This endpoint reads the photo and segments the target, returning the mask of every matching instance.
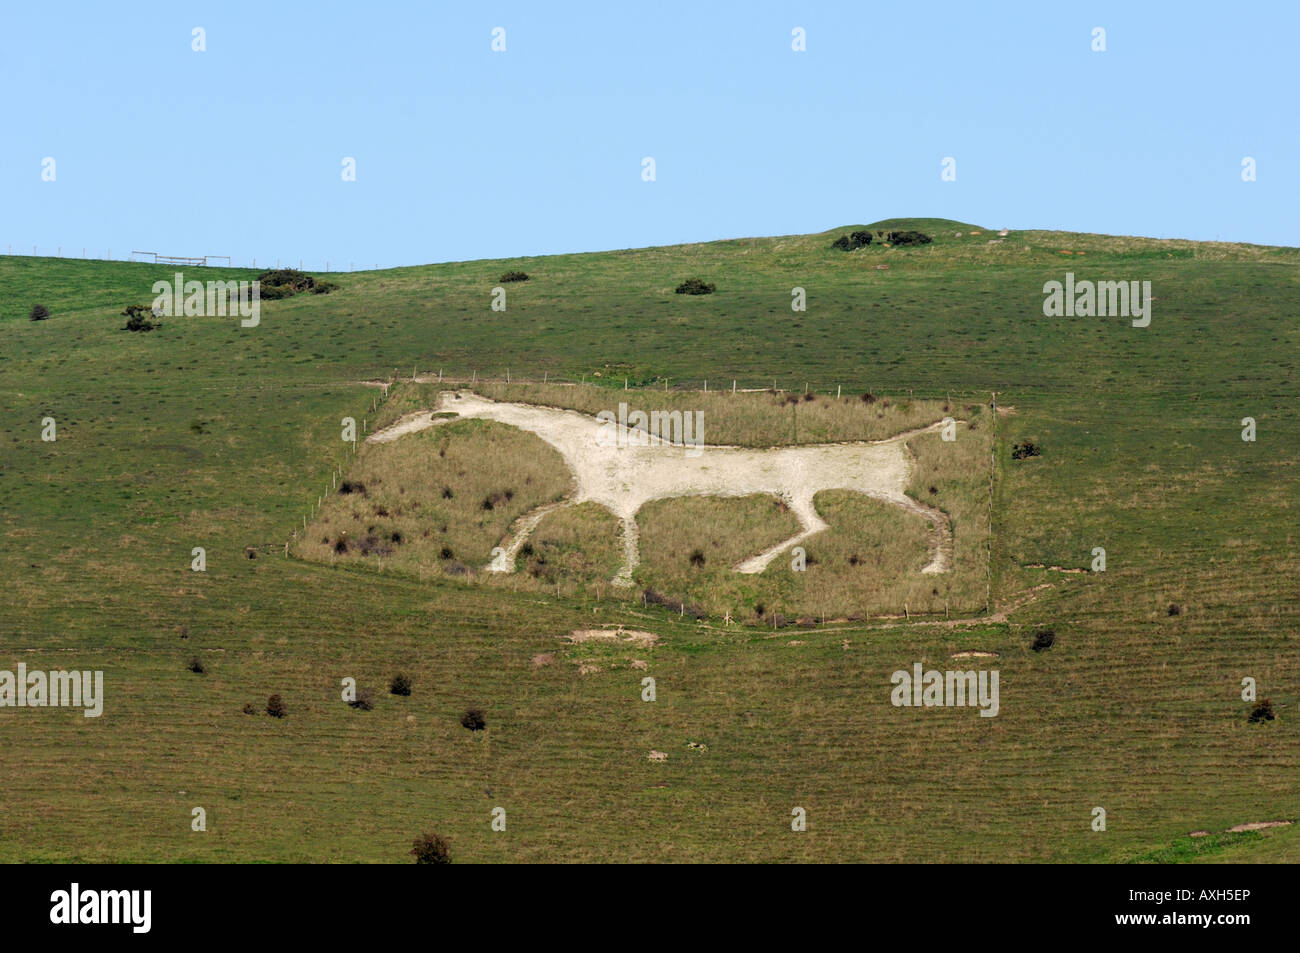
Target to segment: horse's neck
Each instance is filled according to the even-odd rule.
[[[562,410],[517,403],[501,402],[481,409],[475,416],[493,420],[534,434],[550,444],[558,446],[557,437],[571,435],[577,437],[574,424],[579,422],[585,432],[579,439],[589,439],[594,443],[601,424],[597,420],[579,412]]]

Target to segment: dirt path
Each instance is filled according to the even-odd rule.
[[[365,442],[377,444],[391,442],[405,435],[425,430],[435,425],[434,411],[414,411],[403,415],[395,423],[384,429],[373,433],[367,437]]]

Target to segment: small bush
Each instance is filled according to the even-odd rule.
[[[519,271],[508,271],[501,275],[499,280],[503,283],[527,281],[529,277],[525,272]]]
[[[286,268],[265,271],[256,277],[259,284],[259,298],[272,300],[291,296],[296,293],[313,289],[316,284],[314,277],[295,269]]]
[[[251,703],[245,703],[242,709],[242,712],[247,715],[257,715],[257,708]]]
[[[1275,715],[1270,699],[1261,699],[1254,706],[1249,717],[1249,723],[1260,723],[1266,721],[1271,721],[1275,719]]]
[[[355,494],[366,495],[367,491],[364,483],[345,480],[339,484],[339,493],[344,495]]]
[[[701,567],[705,564],[706,560],[704,553],[700,549],[696,548],[690,555],[689,559],[691,566]]]
[[[36,321],[45,320],[50,317],[50,312],[48,308],[41,304],[35,304],[32,308],[29,314],[30,321]]]
[[[417,864],[451,864],[449,841],[436,834],[424,833],[413,841],[413,846],[410,852],[414,857]]]
[[[1051,629],[1041,629],[1035,632],[1034,641],[1032,647],[1034,651],[1039,652],[1052,648],[1055,642],[1055,632]]]
[[[348,551],[348,544],[346,538],[341,537],[333,544],[333,551],[337,554],[346,554]]]
[[[485,714],[481,709],[475,708],[470,708],[465,710],[460,719],[460,724],[467,729],[471,731],[476,731],[483,730],[486,726],[486,721]]]
[[[389,688],[390,694],[401,696],[410,696],[412,683],[410,678],[402,673],[399,673],[391,679]]]
[[[893,246],[925,245],[933,242],[930,237],[918,231],[906,230],[908,231],[893,231],[888,234],[887,239]]]
[[[337,289],[338,285],[335,283],[327,281],[315,282],[310,291],[315,294],[328,294]]]
[[[832,245],[833,248],[846,251],[850,251],[870,245],[872,237],[870,232],[858,230],[837,239]]]
[[[206,669],[201,659],[196,656],[191,658],[187,664],[188,670],[196,674],[204,674]]]
[[[453,498],[454,494],[450,487],[443,487],[441,495],[443,499],[449,499]]]
[[[1015,460],[1020,460],[1032,457],[1040,456],[1041,452],[1037,445],[1030,441],[1026,441],[1023,443],[1015,444],[1012,449],[1011,457]]]
[[[861,395],[861,399],[863,403],[870,405],[875,403],[877,398],[872,393],[868,392]]]
[[[450,560],[454,559],[454,551],[449,547],[443,546],[440,551],[440,558],[443,560]]]
[[[128,322],[121,330],[137,332],[148,332],[162,325],[152,320],[153,314],[149,307],[142,305],[130,305],[121,313],[128,317]]]
[[[367,689],[358,689],[355,698],[347,703],[351,707],[358,710],[367,711],[373,710],[373,700],[372,693]]]
[[[675,294],[703,295],[713,293],[716,288],[715,284],[705,282],[701,279],[697,278],[688,278],[676,287]]]
[[[280,694],[272,694],[268,699],[266,707],[266,711],[271,717],[282,718],[287,715],[287,709]]]
[[[1181,615],[1182,609],[1177,603],[1171,603],[1168,607],[1167,612],[1168,616],[1173,617]]]

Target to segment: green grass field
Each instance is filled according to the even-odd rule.
[[[103,669],[106,698],[102,718],[67,709],[0,708],[8,781],[0,795],[0,861],[403,861],[420,831],[447,835],[456,861],[818,861],[1297,862],[1295,826],[1223,836],[1235,824],[1299,818],[1297,504],[1300,499],[1299,249],[1014,231],[1004,238],[965,223],[912,219],[869,226],[918,228],[936,239],[924,248],[831,249],[850,226],[817,235],[331,275],[336,292],[263,302],[256,329],[229,318],[172,317],[147,335],[124,332],[122,311],[175,269],[115,262],[0,257],[0,641],[0,667]],[[701,622],[588,585],[494,582],[285,550],[337,472],[366,464],[339,439],[343,416],[375,425],[423,402],[432,386],[400,382],[385,401],[362,381],[439,373],[492,392],[506,381],[575,381],[575,399],[607,406],[628,384],[680,396],[737,388],[813,391],[821,404],[867,391],[916,404],[997,405],[991,518],[967,624],[884,616],[804,628]],[[913,665],[999,669],[1001,713],[891,706],[890,673]],[[1134,329],[1126,318],[1044,318],[1042,285],[1065,276],[1152,281],[1152,324]],[[569,577],[602,572],[617,555],[590,542],[594,522],[569,516],[546,533]],[[474,493],[496,490],[503,465],[547,476],[505,431],[496,458],[468,457],[459,467]],[[566,641],[570,631],[609,624],[658,634],[654,647]],[[653,524],[671,539],[712,517],[673,502]],[[1240,682],[1251,677],[1277,720],[1249,725]],[[339,698],[344,677],[376,691],[373,711],[353,710]],[[687,586],[680,562],[646,560],[646,581]],[[490,311],[493,286],[511,268],[532,278],[507,287],[507,311]],[[500,527],[463,524],[464,546],[489,545]],[[712,296],[672,294],[691,275],[717,284]],[[469,733],[458,721],[467,706],[487,712],[487,730]],[[243,714],[281,693],[288,717]],[[253,278],[251,270],[196,269],[187,278]],[[414,679],[409,698],[385,691],[397,671]],[[1090,567],[1094,547],[1106,549],[1106,572],[1062,572]],[[1042,456],[1011,460],[1012,445],[1035,441]],[[1040,627],[1055,629],[1053,648],[1031,650]],[[807,289],[808,311],[790,311],[793,287]],[[815,544],[836,553],[854,541],[829,535]],[[998,658],[949,662],[960,651],[998,652]],[[793,807],[807,809],[807,832],[791,832]],[[193,547],[206,549],[207,572],[190,571]],[[192,808],[207,810],[207,832],[191,831]],[[644,677],[656,679],[657,701],[640,700]],[[489,827],[495,806],[507,810],[506,832]],[[1257,421],[1256,441],[1241,440],[1243,417]],[[43,418],[55,418],[57,441],[41,440]],[[1107,830],[1092,831],[1093,808],[1106,809]],[[38,301],[53,313],[45,322],[26,318]]]

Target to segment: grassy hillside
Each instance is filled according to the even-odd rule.
[[[0,667],[103,669],[108,699],[98,720],[71,710],[0,708],[0,742],[13,757],[0,801],[0,860],[401,861],[420,830],[442,831],[461,860],[1300,860],[1294,827],[1214,840],[1213,851],[1179,846],[1188,832],[1300,816],[1296,719],[1300,652],[1295,503],[1300,497],[1296,370],[1300,250],[1043,232],[994,233],[966,224],[925,219],[860,227],[921,229],[935,238],[924,248],[831,249],[854,225],[815,235],[334,275],[336,292],[264,302],[257,329],[227,318],[167,318],[150,334],[124,332],[122,311],[175,269],[142,264],[0,257],[0,644]],[[799,630],[727,627],[592,594],[494,587],[285,557],[284,545],[349,456],[339,424],[396,409],[358,381],[439,371],[452,378],[564,379],[607,386],[780,388],[986,403],[999,403],[989,579],[995,611],[966,626],[882,619]],[[890,673],[913,665],[999,669],[1001,713],[892,707]],[[1081,280],[1151,280],[1155,300],[1149,328],[1118,318],[1044,318],[1042,285],[1071,271]],[[567,642],[571,630],[619,624],[659,636],[654,646]],[[1240,681],[1252,676],[1278,718],[1249,725]],[[374,711],[353,710],[339,699],[343,677],[376,690]],[[507,311],[490,311],[492,290],[511,268],[532,276],[506,287]],[[470,705],[487,711],[487,730],[467,732],[457,718]],[[672,294],[691,275],[717,284],[712,296]],[[243,714],[281,693],[288,718]],[[252,271],[198,268],[186,278],[250,278]],[[415,680],[410,698],[384,691],[398,670]],[[1106,548],[1106,573],[1064,572],[1089,567],[1094,547]],[[1042,456],[1012,461],[1012,445],[1035,441]],[[1054,628],[1054,647],[1032,651],[1035,630]],[[792,807],[808,810],[808,831],[790,832]],[[207,833],[190,831],[192,807],[207,809]],[[808,311],[791,312],[791,288],[807,289]],[[192,548],[206,548],[207,572],[190,572]],[[508,811],[507,832],[490,831],[494,806]],[[950,663],[952,653],[978,650],[999,657]],[[640,701],[644,677],[656,678],[657,701]],[[1089,829],[1096,806],[1107,810],[1107,831]],[[57,441],[40,440],[44,417],[56,419]],[[1243,417],[1257,421],[1257,441],[1241,440]],[[38,301],[52,318],[26,319]]]

